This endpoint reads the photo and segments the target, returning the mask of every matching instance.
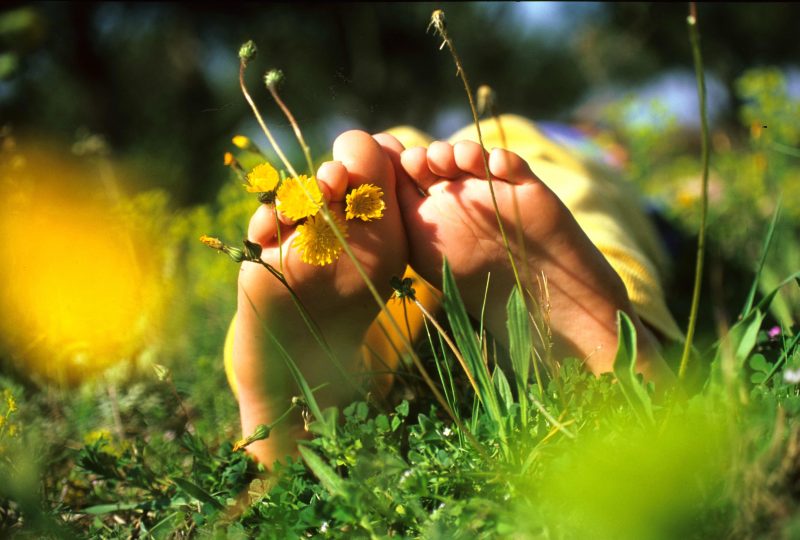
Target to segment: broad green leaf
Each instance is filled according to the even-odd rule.
[[[614,362],[613,371],[619,383],[624,396],[641,420],[652,424],[654,420],[650,397],[636,376],[637,337],[635,327],[629,316],[619,309],[617,315],[618,337],[618,348]]]
[[[741,367],[747,359],[750,353],[756,345],[758,333],[761,327],[765,314],[756,310],[751,322],[747,325],[743,327],[743,331],[741,333],[741,337],[738,343],[733,343],[736,353],[736,357]]]
[[[715,346],[716,350],[715,357],[712,363],[711,382],[721,382],[723,358],[727,351],[732,351],[739,369],[741,369],[755,345],[759,331],[766,313],[775,297],[781,288],[795,281],[800,287],[800,272],[795,272],[781,282],[761,299],[755,306],[744,312],[745,314]],[[785,359],[783,355],[774,365],[761,384],[766,383],[777,371]]]
[[[507,418],[514,402],[513,396],[507,379],[503,371],[499,367],[495,367],[492,377],[498,394],[504,407],[504,412]]]
[[[309,431],[324,436],[330,436],[336,425],[338,417],[338,407],[327,407],[322,413],[322,420],[318,420],[311,422],[308,426]],[[359,402],[359,405],[363,405],[366,409],[366,404]],[[356,411],[358,410],[358,406],[356,406]]]
[[[92,515],[100,515],[118,511],[131,510],[139,507],[141,503],[116,503],[114,504],[104,504],[91,506],[84,509],[80,512]]]
[[[767,361],[763,354],[753,354],[749,361],[750,368],[757,372],[766,373],[770,372],[770,366]]]
[[[718,364],[722,361],[723,355],[728,351],[732,351],[737,362],[739,368],[741,368],[746,360],[750,352],[755,345],[757,337],[764,315],[758,308],[749,313],[747,317],[741,320],[735,324],[717,346],[718,347],[714,362]]]
[[[191,482],[182,478],[172,478],[172,481],[180,488],[184,491],[198,500],[209,504],[218,510],[221,510],[225,507],[210,494],[202,488]]]
[[[789,343],[785,345],[784,349],[781,355],[773,365],[771,369],[762,382],[762,384],[765,383],[772,378],[777,371],[784,365],[790,352],[793,351],[800,341],[800,333],[797,333]]]
[[[345,496],[346,492],[343,479],[336,474],[334,470],[319,457],[314,451],[307,447],[299,445],[298,449],[302,457],[315,476],[319,479],[321,483],[331,494]]]

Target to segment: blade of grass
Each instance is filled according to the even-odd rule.
[[[794,350],[800,340],[800,333],[797,333],[792,339],[787,346],[785,346],[784,350],[764,379],[760,384],[760,386],[764,386],[784,364],[790,352]]]
[[[481,353],[480,345],[471,324],[448,263],[446,258],[443,263],[443,303],[444,309],[447,314],[456,344],[461,352],[467,368],[477,384],[477,393],[484,408],[498,429],[501,440],[505,441],[504,419],[501,412],[496,391]]]
[[[743,309],[740,316],[744,317],[752,307],[766,259],[772,242],[774,233],[779,217],[781,205],[781,198],[779,197],[776,207],[766,234],[753,282],[749,292]]]
[[[489,167],[486,148],[483,139],[476,106],[468,80],[459,56],[452,40],[447,33],[444,12],[438,9],[433,12],[429,26],[434,28],[443,40],[441,48],[447,45],[457,69],[457,74],[461,79],[468,98],[470,109],[477,132],[479,143],[482,149],[482,158],[494,211],[505,249],[508,255],[517,286],[523,290],[518,271],[506,232],[503,225],[494,189],[491,173]]]
[[[526,399],[532,352],[531,334],[528,322],[529,313],[518,289],[514,288],[507,303],[509,346],[509,350],[516,383],[520,407],[521,425],[526,426],[528,422],[528,400]]]
[[[333,438],[335,434],[335,425],[327,426],[326,419],[321,410],[306,380],[296,364],[289,354],[273,333],[269,330],[268,326],[261,316],[246,290],[245,295],[264,330],[298,386],[303,396],[310,411],[316,420],[327,427],[328,431],[327,435]]]

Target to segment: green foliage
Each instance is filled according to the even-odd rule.
[[[555,538],[795,537],[800,527],[796,480],[800,474],[800,348],[797,331],[798,252],[800,115],[779,71],[769,69],[747,72],[736,86],[745,104],[740,116],[750,134],[746,142],[729,141],[715,150],[711,237],[723,254],[753,268],[756,281],[731,329],[696,361],[712,366],[710,378],[695,396],[676,391],[657,398],[636,374],[636,333],[630,318],[619,313],[619,345],[613,374],[591,376],[579,359],[563,359],[541,387],[530,380],[530,363],[535,361],[525,300],[516,289],[507,301],[510,371],[488,353],[467,315],[449,267],[444,268],[444,310],[458,348],[478,388],[457,384],[460,367],[447,353],[441,339],[429,336],[429,345],[449,405],[466,421],[477,446],[425,395],[386,406],[359,401],[341,409],[320,409],[300,370],[286,358],[314,421],[306,426],[315,437],[300,444],[300,459],[286,458],[268,474],[231,444],[238,437],[235,401],[226,388],[220,350],[235,304],[236,266],[196,242],[206,232],[236,244],[256,203],[232,180],[222,189],[215,204],[176,211],[163,191],[145,192],[123,202],[118,211],[152,243],[134,248],[145,252],[161,278],[167,317],[147,322],[149,340],[132,360],[75,390],[37,387],[29,381],[2,380],[5,402],[0,429],[0,530],[23,537],[286,538],[302,537]],[[667,120],[660,125],[631,127],[632,175],[645,191],[665,202],[670,216],[687,231],[697,227],[692,207],[697,197],[685,173],[697,170],[697,162],[671,141],[674,125]],[[784,192],[784,214],[778,220],[774,193]],[[249,168],[257,157],[243,151],[238,160]],[[753,230],[766,230],[767,242],[754,241]],[[770,311],[782,323],[776,334],[771,328]]]
[[[622,311],[617,311],[618,347],[613,367],[613,371],[620,385],[623,394],[631,407],[635,410],[640,421],[652,424],[654,420],[651,400],[642,384],[636,379],[637,334],[634,325],[630,318]]]

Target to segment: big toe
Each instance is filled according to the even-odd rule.
[[[365,132],[357,130],[352,130],[339,135],[336,139],[333,146],[333,158],[341,163],[349,173],[348,188],[353,188],[366,183],[370,183],[382,188],[386,197],[393,197],[395,188],[395,177],[393,168],[390,160],[379,143],[372,136]]]

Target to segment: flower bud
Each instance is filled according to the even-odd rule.
[[[444,10],[438,9],[432,13],[430,22],[428,28],[433,27],[439,34],[443,36],[446,28],[445,17]]]
[[[265,84],[268,89],[275,89],[283,82],[284,76],[283,72],[278,69],[271,69],[265,74],[264,79]]]
[[[293,396],[291,400],[291,404],[294,406],[304,406],[307,404],[306,403],[305,399],[301,396]]]
[[[247,137],[243,135],[237,135],[232,138],[232,143],[239,149],[255,153],[262,154],[261,150],[252,140]]]
[[[481,85],[477,90],[477,111],[479,115],[494,114],[496,103],[496,94],[492,88],[487,85]]]
[[[236,442],[233,448],[233,451],[237,451],[257,441],[267,439],[269,436],[271,431],[271,427],[264,424],[259,424],[251,435],[241,440]]]
[[[239,54],[240,61],[245,65],[250,61],[254,59],[257,53],[257,48],[255,44],[252,40],[249,40],[240,47]]]
[[[171,372],[167,367],[160,364],[154,364],[153,369],[159,381],[163,381],[167,380],[170,376]]]
[[[225,246],[219,239],[205,235],[202,235],[199,239],[203,244],[213,249],[219,250],[223,250]]]

